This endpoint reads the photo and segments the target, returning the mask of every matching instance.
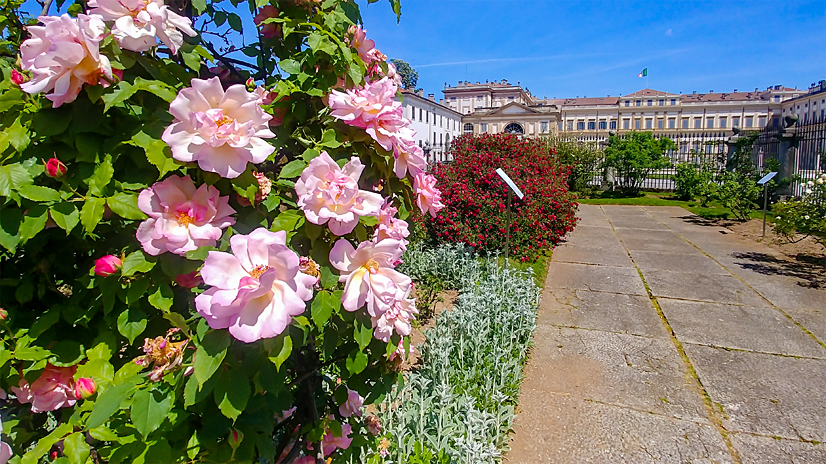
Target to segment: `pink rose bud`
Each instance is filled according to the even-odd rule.
[[[244,435],[240,430],[236,429],[232,429],[229,438],[228,443],[233,449],[237,449],[241,442],[243,441]]]
[[[50,158],[45,164],[46,174],[50,177],[57,179],[62,178],[66,174],[67,170],[66,165],[56,158]]]
[[[96,393],[96,385],[93,379],[84,377],[79,379],[75,383],[75,394],[76,398],[84,399],[88,399]]]
[[[122,265],[122,260],[113,255],[106,255],[96,260],[94,270],[95,274],[99,276],[106,277],[115,273],[118,272]]]
[[[248,78],[248,79],[246,82],[246,87],[248,92],[254,92],[254,91],[256,88],[255,83],[253,78]]]
[[[124,80],[123,79],[124,70],[120,69],[115,69],[113,68],[112,72],[114,77],[116,77],[118,81]]]
[[[26,76],[19,72],[15,69],[13,69],[11,75],[11,80],[13,84],[19,86],[24,83],[28,81],[28,79]]]
[[[174,280],[176,284],[182,287],[187,288],[194,288],[199,286],[203,281],[199,274],[197,270],[187,274],[180,274],[176,276]]]
[[[4,308],[0,308],[0,320],[6,320],[8,317],[8,313]]]

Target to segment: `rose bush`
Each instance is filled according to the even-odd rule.
[[[409,352],[409,334],[416,312],[409,278],[395,270],[409,234],[406,219],[420,205],[430,213],[438,213],[440,191],[422,174],[426,166],[397,101],[399,75],[361,28],[358,6],[350,0],[257,0],[249,2],[60,1],[54,14],[32,19],[23,12],[42,8],[16,0],[0,6],[0,26],[5,40],[0,87],[0,243],[3,271],[0,295],[0,389],[4,410],[0,462],[77,462],[301,462],[348,461],[374,442],[382,424],[363,407],[381,401],[398,379],[398,357]],[[390,0],[394,13],[401,14],[398,0]]]
[[[826,248],[826,172],[820,174],[813,180],[806,181],[802,186],[803,190],[802,197],[774,204],[771,211],[777,216],[773,226],[774,233],[792,242],[797,242],[809,236]]]
[[[514,197],[512,204],[510,239],[510,254],[517,259],[532,261],[545,251],[556,245],[576,224],[576,204],[567,190],[567,178],[571,167],[560,164],[553,149],[548,150],[541,140],[523,139],[513,135],[503,134],[464,136],[456,139],[451,145],[453,163],[438,166],[432,171],[441,192],[436,198],[446,206],[436,214],[429,208],[432,218],[424,218],[430,234],[438,240],[456,243],[464,243],[478,250],[499,251],[504,249],[508,216],[506,210],[507,186],[495,172],[496,168],[502,168],[526,196],[522,201]],[[428,190],[422,190],[419,196],[419,206],[424,212],[432,205],[433,197],[428,198]],[[425,182],[417,176],[416,181]]]

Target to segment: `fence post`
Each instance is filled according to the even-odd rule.
[[[778,160],[780,165],[779,174],[779,178],[787,178],[793,176],[798,173],[798,153],[799,139],[795,125],[798,121],[798,117],[795,113],[784,117],[785,126],[780,133],[776,136],[780,142],[778,154]],[[791,184],[777,191],[779,195],[792,195],[794,191]]]
[[[735,126],[732,130],[734,135],[728,138],[725,142],[727,148],[725,168],[728,172],[736,168],[733,165],[732,161],[736,153],[737,147],[737,142],[740,137],[741,128]]]

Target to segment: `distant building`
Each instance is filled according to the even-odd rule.
[[[800,123],[807,124],[810,122],[826,122],[826,80],[821,80],[816,84],[812,84],[806,93],[798,92],[799,94],[790,99],[783,102],[781,116],[786,116],[792,114],[798,115]]]
[[[424,151],[429,162],[447,161],[446,156],[451,141],[462,134],[462,115],[450,108],[444,105],[444,99],[436,103],[434,94],[430,94],[425,98],[421,89],[417,92],[402,90],[402,103],[404,116],[412,122],[410,127],[416,131],[416,142]]]

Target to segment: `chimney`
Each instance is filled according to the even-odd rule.
[[[418,89],[416,92],[417,95],[421,97],[423,97],[423,89]]]
[[[439,102],[440,105],[444,106],[444,99],[440,99]]]
[[[696,95],[697,91],[696,93],[696,90],[692,92],[692,94]]]
[[[734,93],[737,93],[737,89],[734,89]]]
[[[711,90],[710,89],[709,93],[713,93],[715,91]]]
[[[460,80],[459,82],[458,80],[458,84],[460,87],[463,83],[464,82]]]
[[[517,86],[521,86],[521,81],[518,81]]]
[[[478,81],[475,83],[478,85],[480,85],[480,82]]]
[[[753,91],[758,92],[759,90],[759,88],[755,88],[755,90]]]
[[[435,102],[435,95],[433,94],[428,94],[428,100]]]

